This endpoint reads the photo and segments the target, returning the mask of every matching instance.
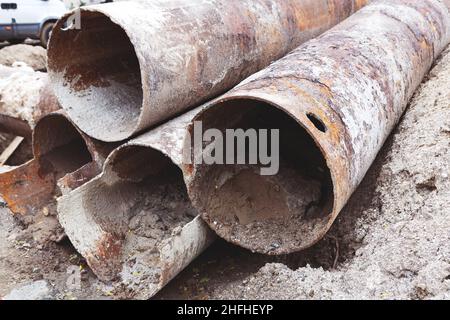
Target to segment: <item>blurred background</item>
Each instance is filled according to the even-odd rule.
[[[46,46],[55,22],[68,11],[78,7],[95,4],[113,2],[113,0],[0,0],[0,48],[12,44],[16,44],[25,42],[28,44]]]

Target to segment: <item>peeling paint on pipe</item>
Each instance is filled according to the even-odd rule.
[[[324,236],[366,173],[390,133],[398,122],[409,100],[438,55],[450,41],[450,17],[448,9],[439,1],[387,0],[374,2],[323,35],[302,45],[287,56],[246,80],[195,118],[202,121],[205,130],[211,127],[227,128],[246,127],[281,128],[281,168],[278,175],[270,177],[259,176],[252,167],[222,165],[194,167],[188,188],[192,200],[204,219],[222,238],[253,251],[274,255],[294,252],[310,247]]]
[[[263,68],[304,42],[320,34],[335,25],[366,4],[366,0],[213,0],[155,0],[151,1],[133,1],[83,7],[81,11],[81,29],[61,30],[71,13],[59,20],[54,29],[48,48],[48,69],[57,97],[74,122],[87,134],[97,139],[110,142],[124,140],[144,130],[221,94],[255,72]]]
[[[36,125],[33,132],[33,152],[34,158],[28,162],[9,171],[0,174],[0,195],[7,203],[11,211],[19,216],[37,216],[44,209],[46,214],[56,215],[56,212],[52,212],[55,206],[55,198],[60,195],[80,186],[98,174],[105,159],[115,145],[108,144],[94,140],[81,133],[66,116],[62,110],[43,117]]]
[[[58,200],[58,219],[72,243],[85,259],[95,274],[104,281],[114,280],[127,294],[129,298],[146,299],[151,298],[215,240],[214,234],[202,220],[190,203],[183,176],[182,154],[186,126],[201,109],[197,108],[127,143],[114,151],[106,161],[103,172],[87,184],[65,195]]]

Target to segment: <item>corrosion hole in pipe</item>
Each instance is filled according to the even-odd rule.
[[[39,174],[43,176],[50,174],[54,175],[56,181],[63,177],[67,174],[75,171],[92,161],[92,157],[88,149],[84,140],[72,123],[63,116],[54,114],[47,116],[37,123],[34,133],[34,151],[39,157],[41,171]]]
[[[55,92],[71,117],[87,134],[92,135],[100,126],[106,138],[112,131],[119,132],[125,136],[134,131],[139,118],[143,97],[140,68],[138,59],[133,46],[124,30],[101,13],[81,11],[81,30],[61,30],[65,19],[60,20],[52,35],[51,48],[48,59],[49,68]]]
[[[267,103],[248,99],[237,99],[216,104],[200,115],[198,120],[203,122],[203,129],[216,128],[221,130],[237,128],[248,129],[280,129],[280,171],[274,176],[260,176],[260,165],[202,165],[197,167],[198,174],[191,185],[191,197],[207,223],[223,238],[253,251],[269,254],[281,254],[290,253],[313,244],[329,221],[334,199],[332,181],[330,171],[322,154],[313,139],[299,123],[283,111]]]
[[[167,241],[198,214],[191,204],[189,199],[181,170],[167,157],[157,150],[148,147],[134,146],[127,146],[116,152],[106,168],[105,184],[94,193],[90,199],[85,201],[85,209],[89,211],[104,230],[122,239],[121,251],[116,254],[116,261],[102,261],[108,265],[116,265],[115,274],[120,274],[123,281],[132,286],[136,286],[136,291],[149,289],[148,283],[158,284],[161,280],[163,268],[167,268],[160,259],[160,246]]]
[[[307,115],[308,118],[318,130],[324,133],[328,130],[327,129],[325,125],[322,120],[318,118],[315,114],[309,113]]]

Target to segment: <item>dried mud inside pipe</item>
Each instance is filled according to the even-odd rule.
[[[219,104],[203,113],[198,120],[202,121],[204,130],[209,128],[234,129],[280,129],[280,168],[278,174],[271,176],[264,176],[260,174],[261,165],[202,165],[197,167],[199,179],[195,179],[191,189],[193,201],[202,212],[204,219],[219,235],[229,241],[258,252],[270,254],[280,254],[292,252],[303,244],[311,242],[329,221],[333,203],[333,189],[330,172],[321,152],[311,137],[301,125],[286,113],[266,103],[252,100],[236,100]],[[322,126],[322,130],[327,130]]]
[[[106,184],[93,195],[94,199],[85,199],[85,209],[93,214],[97,222],[103,230],[121,239],[121,252],[117,255],[118,259],[114,263],[116,276],[120,273],[123,282],[133,291],[150,290],[148,284],[152,283],[158,285],[164,272],[160,256],[160,248],[172,237],[197,216],[197,212],[192,206],[188,197],[181,170],[167,157],[151,148],[135,146],[130,146],[122,149],[115,156],[109,164],[108,173],[118,177],[113,184]],[[111,264],[111,261],[105,262]]]
[[[143,96],[139,63],[133,46],[124,30],[103,14],[83,11],[81,15],[82,28],[78,30],[71,30],[55,32],[52,39],[48,62],[53,73],[53,87],[59,98],[61,103],[77,124],[81,118],[84,124],[83,130],[90,136],[100,126],[107,132],[113,128],[115,132],[119,131],[127,136],[135,129],[139,118]],[[57,24],[55,28],[64,28],[64,19]],[[91,104],[95,100],[95,107]]]

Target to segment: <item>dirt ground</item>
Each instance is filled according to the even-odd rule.
[[[297,254],[275,257],[254,254],[219,240],[157,295],[155,299],[419,299],[450,299],[450,136],[450,47],[417,92],[401,123],[389,139],[363,182],[327,236],[313,248]],[[0,201],[0,298],[13,289],[40,280],[46,280],[50,289],[50,297],[56,299],[114,299],[111,286],[96,279],[84,261],[67,240],[57,243],[41,242],[44,226],[26,227],[12,217],[5,204]],[[80,286],[76,285],[75,275],[80,275]]]
[[[96,296],[101,296],[101,291],[95,292],[94,288],[97,281],[93,275],[86,267],[82,259],[75,251],[71,244],[66,241],[59,244],[53,243],[41,244],[35,240],[36,234],[31,234],[30,230],[24,230],[20,223],[13,218],[2,202],[0,205],[0,297],[4,296],[13,289],[32,282],[40,280],[46,280],[49,284],[52,290],[52,297],[56,299],[61,299],[88,298]],[[81,270],[82,290],[73,290],[70,281],[70,272],[76,269]],[[97,290],[101,290],[100,286]]]

